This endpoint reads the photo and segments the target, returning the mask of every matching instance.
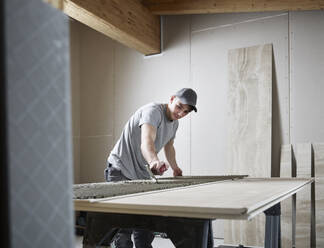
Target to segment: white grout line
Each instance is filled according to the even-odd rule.
[[[290,143],[292,142],[291,137],[291,128],[292,130],[291,121],[291,108],[292,104],[291,100],[292,90],[292,84],[291,86],[292,76],[291,58],[292,50],[291,41],[292,37],[291,26],[291,16],[289,12],[288,13],[288,83],[289,87],[288,100],[288,110],[289,108],[288,117],[288,123],[289,127],[288,132],[288,142]]]
[[[269,19],[281,16],[287,15],[289,13],[282,13],[284,14],[280,14],[272,16],[263,17],[251,19],[245,21],[239,22],[228,24],[221,25],[219,26],[206,28],[198,30],[192,31],[192,34],[201,32],[213,30],[222,28],[234,26],[235,25],[247,23],[262,20]]]

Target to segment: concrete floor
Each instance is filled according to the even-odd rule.
[[[153,242],[152,244],[153,248],[175,248],[175,247],[169,239],[159,238],[161,237],[156,237]],[[82,236],[76,236],[76,243],[75,248],[82,248]],[[215,239],[214,242],[215,247],[224,243],[223,240],[224,239]]]

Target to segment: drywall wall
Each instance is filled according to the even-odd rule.
[[[305,12],[291,12],[289,21],[290,27],[290,55],[291,65],[290,69],[291,85],[291,109],[290,113],[291,119],[290,123],[291,143],[310,142],[322,142],[324,139],[324,110],[323,112],[324,100],[323,96],[324,88],[324,80],[323,76],[324,60],[324,11],[309,11]]]
[[[80,24],[77,22],[70,19],[69,23],[70,27],[70,63],[71,85],[71,97],[72,105],[71,103],[72,119],[72,135],[73,153],[74,183],[80,183],[80,122],[80,65],[79,60],[80,62]]]
[[[161,55],[146,57],[117,43],[116,46],[115,62],[114,95],[114,142],[118,139],[125,124],[128,119],[134,112],[139,107],[150,102],[164,103],[168,103],[172,94],[184,87],[191,87],[190,76],[190,45],[189,41],[190,35],[190,16],[185,16],[181,18],[166,18],[164,21],[164,35],[163,39],[164,51]],[[193,112],[183,119],[179,121],[179,126],[175,141],[177,156],[179,164],[185,175],[190,175],[190,158],[191,154],[190,149],[190,120],[193,118],[198,118],[198,114]],[[166,175],[172,175],[171,171],[167,171]],[[163,151],[161,155],[163,158]]]
[[[198,15],[192,17],[191,62],[192,79],[195,89],[197,87],[200,98],[200,105],[201,111],[198,118],[194,119],[192,125],[192,145],[193,149],[192,162],[192,173],[226,173],[227,142],[228,138],[227,128],[228,116],[227,111],[228,97],[228,50],[232,49],[270,43],[273,45],[273,104],[273,118],[281,120],[280,129],[282,130],[279,135],[276,129],[274,135],[281,136],[282,142],[289,141],[288,132],[289,125],[288,118],[283,114],[289,112],[289,105],[287,99],[289,95],[289,87],[287,75],[288,66],[288,28],[287,24],[288,18],[288,13],[251,13],[249,14]],[[212,154],[216,162],[212,165],[210,156],[204,156],[204,154]],[[209,165],[201,168],[200,163]],[[204,123],[204,128],[200,129],[201,123]],[[280,154],[276,154],[278,158]],[[200,130],[199,132],[193,130]]]
[[[323,141],[324,112],[320,111],[324,101],[320,93],[324,91],[324,84],[320,73],[323,67],[323,19],[323,11],[311,11],[307,12],[279,12],[170,16],[163,17],[163,54],[147,57],[131,49],[127,48],[80,24],[79,31],[80,41],[80,61],[73,61],[80,64],[80,182],[96,182],[103,181],[102,171],[109,152],[119,136],[124,125],[129,117],[138,107],[149,102],[167,102],[171,94],[182,87],[193,87],[198,92],[198,113],[193,113],[181,120],[175,143],[178,162],[186,175],[226,174],[227,129],[227,51],[231,49],[269,43],[273,44],[273,62],[272,165],[272,176],[279,176],[279,157],[281,144],[309,141]],[[218,235],[222,237],[221,224],[217,228]]]
[[[83,183],[104,181],[103,172],[110,151],[119,137],[126,122],[136,109],[145,104],[151,102],[167,103],[174,92],[183,87],[192,87],[189,83],[190,55],[190,46],[188,42],[190,35],[189,17],[180,19],[167,19],[164,24],[168,33],[164,35],[164,45],[167,52],[159,55],[146,57],[113,41],[99,33],[81,24],[76,22],[71,25],[71,29],[79,30],[79,37],[75,44],[79,49],[71,43],[71,52],[73,48],[75,58],[72,62],[72,68],[79,68],[80,74],[79,78],[72,72],[76,81],[74,86],[79,92],[79,103],[76,99],[75,104],[79,104],[79,114],[76,107],[73,113],[73,120],[80,121],[80,125],[74,124],[76,130],[80,129],[80,133],[75,132],[75,145],[81,148],[75,147],[75,155],[80,155],[75,161],[75,167],[80,166],[80,177],[78,182]],[[179,149],[177,149],[177,158],[185,175],[190,175],[190,116],[180,121],[180,126],[175,143]],[[71,93],[77,99],[77,94]],[[171,170],[166,175],[172,175]],[[163,157],[163,153],[159,154]],[[77,37],[75,33],[72,34]]]
[[[113,83],[114,71],[113,61],[114,57],[114,41],[76,21],[70,19],[71,35],[71,54],[72,106],[73,133],[74,153],[74,169],[75,183],[96,182],[104,181],[104,170],[106,166],[106,161],[107,155],[112,148],[113,142],[113,99],[114,85]]]

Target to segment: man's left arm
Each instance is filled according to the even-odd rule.
[[[167,160],[173,170],[173,175],[176,176],[182,176],[182,171],[178,166],[176,160],[176,154],[175,149],[173,143],[174,145],[174,141],[172,138],[164,147],[164,152]]]

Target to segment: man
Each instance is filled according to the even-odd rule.
[[[170,98],[169,104],[160,104],[152,103],[144,106],[135,112],[126,124],[120,138],[111,152],[107,161],[107,168],[105,171],[105,177],[107,181],[115,181],[141,179],[149,179],[150,175],[146,168],[147,164],[154,175],[162,175],[170,166],[173,171],[173,176],[182,176],[182,171],[176,161],[174,144],[174,140],[178,126],[178,120],[184,117],[193,110],[197,112],[196,106],[197,98],[197,94],[193,89],[187,88],[183,88]],[[152,248],[151,244],[154,238],[153,234],[148,231],[138,230],[134,230],[134,239],[136,248]],[[126,229],[122,229],[116,236],[114,243],[117,248],[123,248],[134,247],[131,238],[132,230]],[[164,147],[165,156],[167,161],[161,161],[156,154]]]

